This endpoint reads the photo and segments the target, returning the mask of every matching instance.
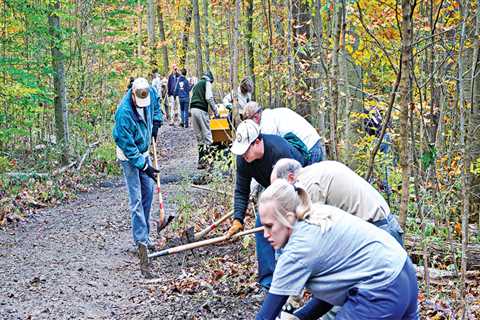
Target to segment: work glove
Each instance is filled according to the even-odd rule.
[[[152,136],[155,140],[156,141],[158,133],[159,128],[162,124],[161,121],[153,121]]]
[[[155,181],[156,181],[157,177],[157,173],[161,172],[150,165],[148,164],[146,164],[142,171],[150,177]]]
[[[232,226],[230,228],[227,232],[227,234],[228,238],[232,237],[235,234],[243,230],[244,227],[242,223],[237,219],[236,218],[233,222]]]

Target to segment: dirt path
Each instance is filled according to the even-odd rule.
[[[28,224],[0,232],[0,319],[252,319],[259,305],[255,283],[255,263],[253,251],[253,240],[197,250],[193,253],[164,257],[154,262],[153,269],[158,278],[149,283],[140,275],[137,258],[128,253],[131,244],[130,223],[127,194],[122,177],[110,182],[105,182],[94,192],[82,195],[74,202],[38,213]],[[162,180],[167,183],[162,186],[168,210],[174,210],[173,202],[181,187],[181,176],[195,174],[196,149],[192,130],[162,126],[160,134]],[[175,237],[170,227],[165,234],[168,238]],[[190,191],[197,194],[202,191]]]

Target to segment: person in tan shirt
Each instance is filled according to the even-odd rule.
[[[271,182],[279,178],[285,179],[291,184],[298,182],[304,187],[310,196],[313,202],[318,202],[337,207],[347,212],[373,224],[389,233],[403,246],[403,232],[395,216],[391,214],[389,206],[379,192],[372,187],[368,182],[342,163],[334,161],[324,161],[302,168],[299,162],[292,159],[280,159],[274,166],[271,176]]]

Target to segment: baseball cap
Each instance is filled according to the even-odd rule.
[[[252,120],[246,120],[241,122],[236,131],[236,135],[235,139],[231,148],[232,153],[239,155],[243,155],[248,149],[252,142],[253,142],[259,137],[260,131],[258,125]]]
[[[150,96],[149,92],[150,87],[148,81],[144,78],[139,78],[135,79],[132,85],[132,94],[134,94],[136,98],[136,102],[137,106],[142,107],[146,107],[151,104],[150,103]]]

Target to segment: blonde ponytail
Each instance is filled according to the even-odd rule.
[[[297,220],[302,221],[319,226],[323,232],[324,232],[330,229],[333,223],[332,216],[328,211],[327,207],[316,204],[312,204],[310,197],[304,188],[297,183],[293,185],[289,184],[285,179],[277,179],[263,192],[260,198],[259,203],[260,206],[269,202],[274,202],[275,215],[279,222],[288,227],[293,228],[293,227],[288,221],[286,217],[289,212],[294,213]]]

